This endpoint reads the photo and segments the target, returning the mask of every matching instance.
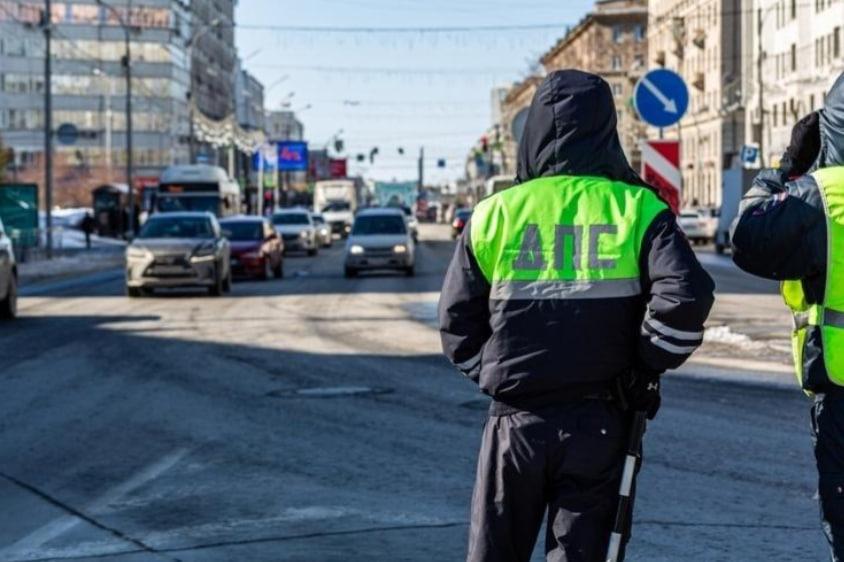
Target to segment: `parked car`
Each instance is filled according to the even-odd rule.
[[[283,278],[283,242],[270,221],[265,218],[257,216],[236,216],[220,220],[220,224],[223,234],[230,241],[231,255],[231,268],[234,276],[256,277],[267,280],[274,276],[278,278]]]
[[[360,211],[356,217],[346,245],[344,265],[346,277],[353,277],[363,270],[399,270],[411,277],[415,272],[415,243],[402,210],[394,208],[373,208]]]
[[[452,226],[452,238],[455,239],[460,236],[464,229],[472,214],[472,209],[464,208],[456,210]]]
[[[223,236],[216,218],[209,212],[175,212],[154,214],[147,221],[126,251],[126,284],[128,297],[140,297],[157,288],[190,287],[206,287],[211,295],[219,296],[231,289],[230,242]]]
[[[705,244],[714,241],[716,231],[718,224],[718,210],[710,208],[700,208],[698,209],[686,209],[682,210],[678,218],[678,222],[681,228],[689,240],[694,244]]]
[[[316,229],[309,211],[304,209],[286,209],[273,213],[272,222],[276,230],[282,238],[286,252],[295,251],[304,251],[310,256],[315,256],[318,252],[318,247]]]
[[[317,242],[321,247],[327,248],[332,246],[333,240],[331,227],[326,222],[322,214],[313,212],[311,216],[316,230]]]
[[[9,320],[17,317],[17,269],[12,242],[9,236],[5,231],[3,225],[2,220],[0,220],[0,320]]]

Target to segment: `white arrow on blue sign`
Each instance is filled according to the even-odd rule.
[[[678,122],[683,116],[688,108],[689,98],[688,88],[682,78],[675,72],[664,69],[658,69],[649,72],[639,81],[635,89],[634,100],[635,106],[642,120],[655,127],[668,127]]]

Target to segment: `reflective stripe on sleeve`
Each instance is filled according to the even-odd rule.
[[[692,346],[681,346],[673,344],[662,339],[658,335],[654,335],[650,338],[650,342],[656,346],[670,353],[677,355],[689,355],[696,351],[699,346],[696,345]]]
[[[704,334],[703,330],[695,332],[676,329],[666,325],[651,316],[649,316],[644,322],[655,332],[678,340],[698,342],[702,341]]]
[[[518,281],[514,280],[496,281],[492,283],[489,300],[556,300],[617,298],[637,296],[641,293],[640,280],[636,279],[584,280],[552,280]]]
[[[455,363],[455,366],[460,370],[465,372],[470,371],[477,367],[481,360],[482,352],[480,352],[468,360],[459,363]]]

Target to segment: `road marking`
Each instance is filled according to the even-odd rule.
[[[651,94],[655,96],[660,103],[664,105],[664,110],[669,113],[677,114],[678,112],[676,101],[667,97],[663,92],[646,77],[642,79],[642,83],[648,90]]]
[[[85,513],[93,513],[103,508],[146,483],[156,478],[174,466],[188,453],[188,449],[179,449],[166,455],[157,461],[144,468],[122,483],[112,488],[84,508]],[[78,517],[67,515],[53,520],[10,545],[0,550],[0,558],[4,559],[31,553],[35,551],[51,540],[63,534],[82,522]]]

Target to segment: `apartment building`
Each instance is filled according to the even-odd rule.
[[[820,108],[832,83],[844,70],[844,31],[844,0],[754,0],[752,14],[753,24],[758,30],[761,22],[761,35],[755,32],[747,56],[754,62],[749,69],[753,76],[749,86],[749,108],[751,108],[747,131],[748,138],[761,145],[765,165],[776,166],[789,141],[791,130],[796,121],[810,112]],[[759,111],[760,89],[764,113]],[[757,65],[761,60],[761,74]]]
[[[690,95],[689,109],[679,125],[662,131],[666,138],[679,138],[681,142],[681,163],[683,182],[683,205],[717,206],[721,205],[721,184],[724,170],[736,164],[745,140],[745,116],[747,84],[750,77],[748,67],[753,63],[747,56],[748,42],[753,33],[749,11],[750,0],[649,0],[648,63],[649,68],[664,67],[678,72],[688,84]],[[650,136],[656,136],[658,131],[650,131]]]

